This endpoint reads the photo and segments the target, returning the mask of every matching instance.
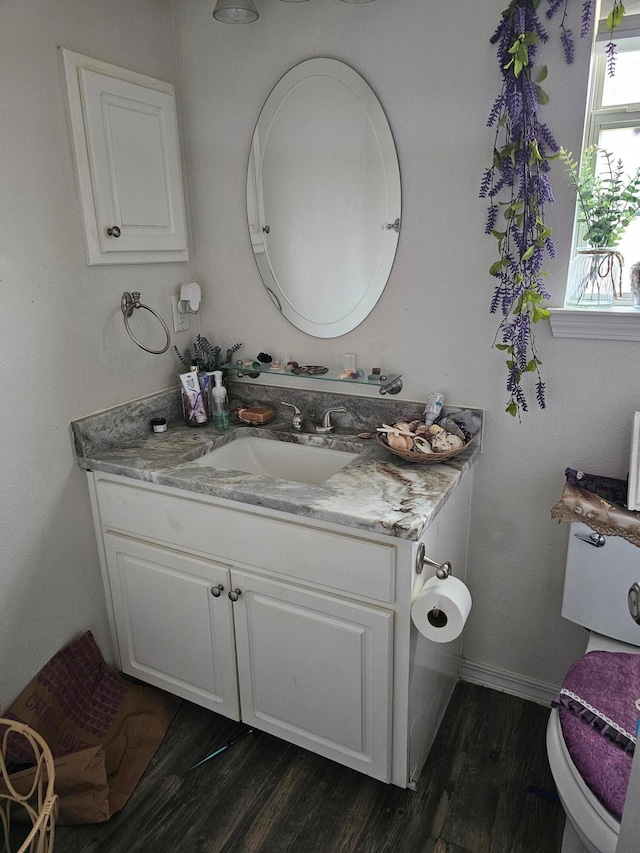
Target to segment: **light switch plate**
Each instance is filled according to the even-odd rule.
[[[181,313],[178,309],[178,305],[179,297],[176,295],[172,295],[171,300],[173,324],[173,328],[174,332],[179,332],[189,330],[190,326],[190,319],[188,314]]]

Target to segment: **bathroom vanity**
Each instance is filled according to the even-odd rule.
[[[73,423],[79,463],[87,472],[117,666],[132,676],[401,788],[415,784],[458,675],[460,640],[439,644],[421,637],[410,620],[411,600],[435,570],[421,565],[420,546],[432,561],[451,561],[454,575],[465,580],[473,463],[479,451],[480,434],[468,450],[445,465],[413,465],[394,459],[375,443],[341,431],[333,436],[294,435],[285,421],[262,427],[235,426],[221,434],[210,428],[192,430],[171,419],[168,433],[157,435],[148,430],[148,415],[175,405],[169,392],[92,417]],[[300,483],[212,467],[203,454],[242,436],[260,436],[260,440],[350,451],[355,456],[323,484]],[[410,404],[384,401],[391,408]]]

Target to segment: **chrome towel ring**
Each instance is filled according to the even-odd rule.
[[[169,348],[170,342],[170,334],[168,326],[160,315],[155,310],[140,302],[140,292],[134,292],[130,293],[126,291],[122,293],[121,302],[121,308],[123,315],[125,328],[131,339],[142,349],[152,354],[162,354]],[[136,308],[144,308],[153,314],[159,321],[163,327],[166,335],[166,345],[161,349],[156,350],[149,348],[143,344],[135,337],[130,328],[129,323],[129,319]]]

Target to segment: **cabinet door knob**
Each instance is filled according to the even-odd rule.
[[[107,234],[115,238],[119,238],[121,234],[121,229],[117,226],[112,226],[107,229]]]
[[[228,592],[228,596],[231,601],[237,601],[239,597],[241,594],[241,590],[239,589],[234,589],[236,590],[231,590]]]
[[[221,593],[222,592],[224,588],[222,584],[218,584],[218,585],[211,588],[211,594],[215,597],[220,597]]]

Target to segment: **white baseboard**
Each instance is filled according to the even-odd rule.
[[[553,696],[559,691],[559,686],[536,680],[507,671],[468,660],[462,659],[460,667],[460,676],[462,680],[478,684],[505,692],[509,694],[545,705],[549,705]]]

